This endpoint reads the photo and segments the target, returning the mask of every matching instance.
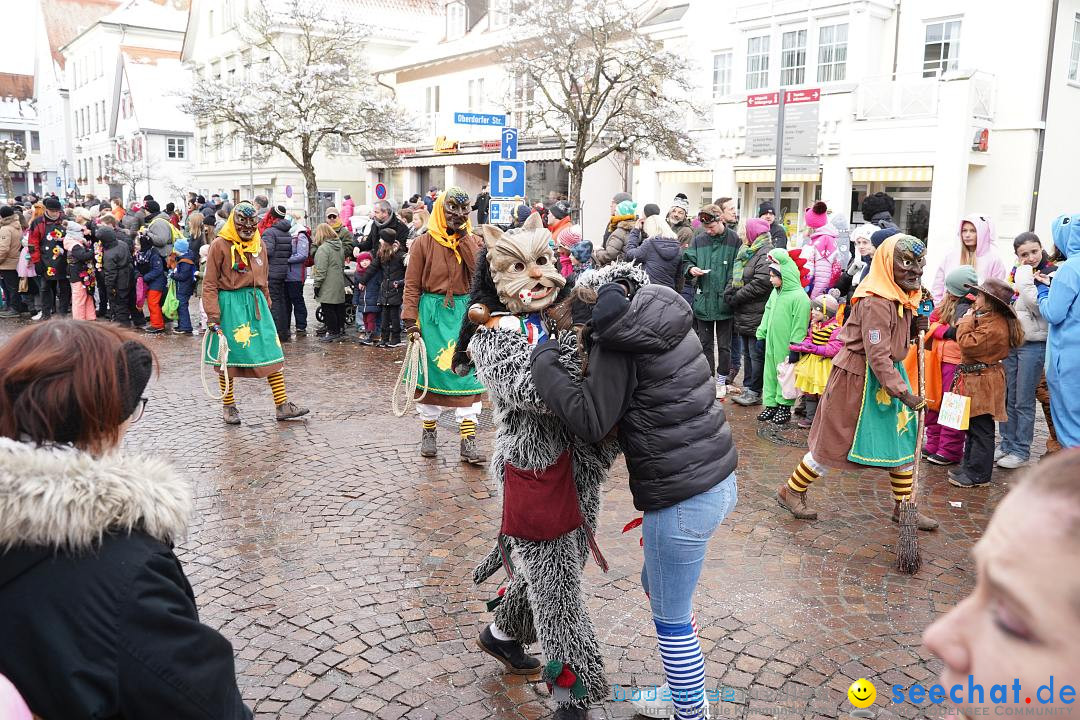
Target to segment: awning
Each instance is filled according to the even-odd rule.
[[[851,168],[852,180],[856,182],[882,182],[915,181],[927,182],[932,181],[933,173],[933,167],[879,167],[875,168]]]
[[[486,152],[463,152],[421,156],[409,155],[402,157],[400,163],[391,167],[395,168],[428,167],[465,164],[479,164],[486,165],[493,161],[497,161],[501,158],[498,151]],[[545,149],[523,150],[517,153],[517,160],[526,161],[549,161],[561,159],[561,151],[557,148]],[[375,168],[382,167],[373,162],[369,167]]]
[[[747,182],[774,182],[775,174],[775,169],[754,169],[750,170],[735,170],[735,181],[740,183]],[[819,170],[811,172],[799,172],[785,171],[782,175],[782,182],[807,182],[820,181],[821,177],[821,172]]]
[[[710,170],[682,170],[680,171],[662,171],[656,173],[657,178],[660,183],[670,184],[695,183],[712,183],[713,179],[713,172]]]

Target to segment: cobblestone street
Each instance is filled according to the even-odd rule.
[[[126,449],[164,456],[188,473],[194,484],[198,507],[190,535],[178,548],[206,623],[220,629],[235,647],[241,691],[258,718],[545,718],[553,711],[544,685],[499,672],[502,667],[476,649],[475,638],[488,617],[483,603],[495,594],[496,585],[472,586],[471,569],[492,548],[500,517],[499,499],[484,470],[459,463],[456,427],[440,427],[439,458],[425,460],[418,455],[419,423],[415,417],[395,418],[390,411],[390,391],[403,350],[379,350],[349,342],[327,346],[309,336],[286,346],[289,398],[313,410],[305,422],[277,424],[268,386],[263,381],[239,380],[235,391],[244,425],[225,427],[219,405],[204,396],[197,359],[201,339],[168,335],[147,338],[163,364],[162,376],[148,388],[149,408],[126,440]],[[887,517],[892,503],[886,474],[833,474],[813,488],[821,521],[796,522],[777,506],[773,494],[803,453],[807,431],[759,432],[755,409],[727,405],[739,450],[739,506],[714,537],[695,603],[709,686],[735,688],[734,700],[712,706],[713,717],[846,718],[848,685],[863,676],[878,685],[878,717],[922,717],[915,706],[888,706],[888,685],[928,681],[940,668],[919,646],[923,627],[969,592],[974,574],[969,552],[1014,473],[997,469],[991,489],[962,490],[946,484],[944,470],[927,465],[921,506],[942,522],[937,533],[919,534],[924,568],[913,578],[893,570],[898,529]],[[664,682],[650,615],[640,584],[640,531],[620,532],[634,512],[621,459],[605,491],[598,540],[611,566],[606,575],[590,562],[583,581],[612,682],[624,687]],[[592,711],[592,718],[632,717],[630,703],[614,701]],[[489,422],[481,424],[481,448],[489,452],[492,432]],[[0,329],[1,340],[20,326],[8,321]]]

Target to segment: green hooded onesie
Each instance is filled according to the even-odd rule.
[[[775,249],[767,253],[773,265],[778,265],[782,281],[781,288],[774,288],[768,299],[761,322],[758,327],[755,337],[765,340],[765,354],[763,374],[763,393],[762,402],[765,407],[774,407],[779,405],[792,406],[794,401],[783,398],[777,376],[777,366],[788,358],[790,345],[800,343],[806,336],[811,308],[811,302],[800,281],[800,271],[785,249]]]

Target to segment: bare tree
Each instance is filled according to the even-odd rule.
[[[269,62],[256,77],[226,82],[204,77],[183,94],[183,109],[193,115],[204,130],[215,129],[211,147],[233,142],[235,138],[280,152],[303,174],[309,214],[317,207],[317,182],[314,161],[318,151],[367,153],[383,159],[384,149],[410,136],[411,129],[387,88],[376,83],[363,58],[364,34],[355,21],[329,13],[325,2],[261,0],[246,20],[238,24],[238,32],[246,43],[269,56]]]
[[[147,180],[149,168],[143,159],[134,159],[130,158],[122,160],[110,155],[106,157],[105,173],[109,182],[123,185],[128,190],[126,203],[134,202],[138,195],[137,184]]]
[[[4,193],[9,199],[14,197],[14,190],[12,176],[13,169],[24,170],[29,166],[24,145],[9,139],[0,140],[0,179]]]
[[[578,209],[581,185],[585,169],[615,153],[655,154],[684,162],[697,162],[697,153],[683,120],[691,113],[692,69],[687,59],[643,34],[634,10],[623,0],[588,2],[584,0],[519,0],[514,7],[515,27],[511,41],[503,45],[501,59],[510,77],[511,109],[523,114],[523,133],[537,132],[558,138],[570,177],[569,204]]]

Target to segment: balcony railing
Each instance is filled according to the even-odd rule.
[[[966,84],[968,91],[967,105],[972,117],[984,120],[992,120],[994,116],[996,83],[993,75],[981,72],[951,72],[939,77],[925,78],[918,74],[866,78],[860,82],[857,90],[856,119],[861,120],[896,119],[910,119],[937,116],[940,94],[944,85],[955,82]]]

